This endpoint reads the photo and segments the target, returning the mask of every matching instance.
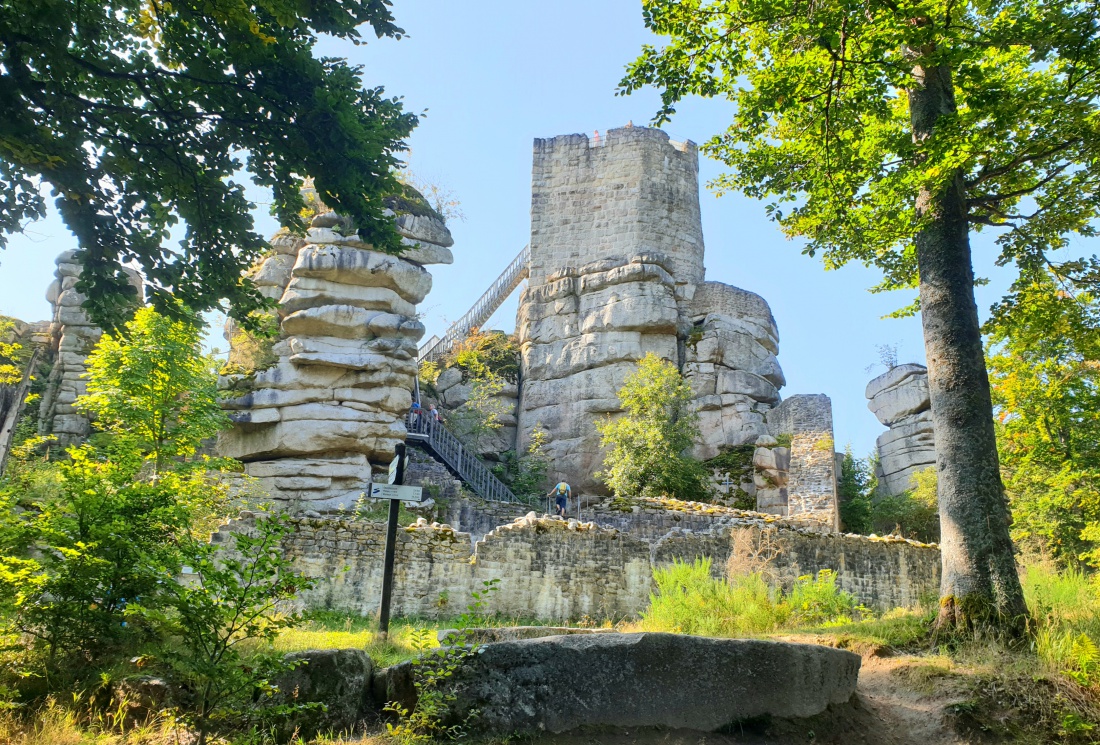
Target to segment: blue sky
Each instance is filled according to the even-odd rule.
[[[398,41],[373,39],[363,46],[327,40],[319,54],[344,57],[363,66],[366,85],[384,85],[388,94],[403,96],[408,110],[428,113],[410,139],[410,170],[451,189],[460,200],[466,221],[453,223],[455,265],[433,268],[434,289],[421,307],[430,336],[462,314],[528,241],[532,139],[648,122],[657,108],[657,93],[648,90],[624,98],[613,95],[626,63],[635,57],[643,43],[657,43],[644,29],[639,0],[560,1],[549,3],[485,0],[477,4],[440,0],[394,0],[394,13],[409,36]],[[782,394],[825,393],[832,398],[837,448],[851,442],[858,455],[869,452],[883,428],[865,406],[864,385],[876,373],[865,369],[879,360],[876,345],[897,344],[900,362],[925,360],[919,318],[896,320],[881,317],[912,301],[909,293],[870,294],[866,290],[880,280],[877,272],[857,265],[826,273],[819,260],[802,255],[798,243],[787,241],[764,214],[764,204],[735,194],[719,198],[701,189],[707,277],[757,292],[771,304],[781,336],[779,360],[789,381]],[[0,313],[32,321],[49,316],[43,293],[52,277],[53,258],[76,242],[53,214],[12,239],[8,250],[0,253]],[[718,100],[686,102],[666,129],[676,139],[703,140],[728,126],[732,105]],[[993,281],[978,290],[979,312],[986,318],[989,306],[1004,293],[1011,276],[993,266],[992,236],[980,235],[974,239],[975,271]],[[517,302],[514,296],[487,326],[512,330]],[[702,183],[722,172],[721,165],[704,158],[701,162]],[[276,226],[261,206],[257,223],[269,234]]]

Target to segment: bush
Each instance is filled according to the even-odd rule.
[[[849,532],[863,534],[870,533],[873,527],[873,512],[872,496],[877,486],[874,469],[874,458],[861,459],[855,458],[848,444],[843,457],[841,471],[837,484],[840,516],[843,528]]]
[[[885,533],[896,532],[905,537],[925,542],[939,542],[939,522],[937,492],[937,479],[935,467],[930,467],[913,475],[911,481],[913,488],[899,495],[883,496],[876,498],[873,502],[872,515],[872,525],[876,532]]]
[[[501,460],[493,469],[494,474],[506,484],[516,496],[525,501],[540,504],[546,493],[546,478],[550,464],[546,449],[549,433],[537,424],[532,433],[526,453],[519,457],[514,450],[501,454]]]
[[[678,560],[653,572],[658,592],[650,596],[650,606],[643,614],[639,627],[648,631],[664,631],[706,636],[733,637],[763,633],[789,627],[843,623],[859,620],[868,613],[851,594],[837,589],[835,573],[823,569],[817,577],[807,576],[799,577],[788,594],[770,586],[760,572],[736,575],[723,579],[711,576],[711,559],[703,558],[689,564]]]
[[[19,504],[24,494],[18,479],[6,480],[0,487],[0,599],[9,628],[26,636],[33,650],[42,651],[45,675],[67,671],[72,660],[108,663],[114,653],[137,641],[134,628],[124,623],[125,606],[138,598],[156,597],[161,589],[159,567],[180,566],[175,544],[195,524],[225,508],[226,488],[200,471],[166,472],[151,480],[137,477],[143,461],[138,454],[116,452],[113,460],[89,446],[68,449],[69,460],[44,467],[55,476],[36,502]]]
[[[256,698],[276,693],[270,680],[294,666],[272,649],[279,632],[302,622],[299,613],[285,613],[284,605],[300,591],[311,589],[312,581],[294,571],[280,544],[291,528],[284,515],[257,518],[253,530],[233,533],[234,545],[225,551],[203,540],[182,539],[180,553],[197,575],[194,581],[177,581],[178,567],[166,567],[161,577],[163,594],[156,605],[134,604],[128,614],[144,621],[158,632],[158,642],[151,660],[166,666],[174,680],[190,695],[181,716],[198,730],[197,745],[204,745],[211,734],[222,734],[260,725],[267,718],[289,714],[289,706],[257,706]]]
[[[618,419],[608,419],[595,425],[602,436],[601,446],[610,449],[604,460],[605,469],[596,475],[611,488],[616,497],[670,497],[692,500],[708,498],[711,491],[706,467],[686,454],[699,438],[697,416],[693,408],[693,392],[674,365],[650,352],[640,361],[636,372],[628,376],[617,396],[626,414]]]

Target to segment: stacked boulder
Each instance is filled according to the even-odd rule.
[[[232,392],[224,405],[235,425],[218,439],[219,454],[244,461],[246,473],[254,476],[283,509],[328,511],[351,508],[371,480],[372,464],[386,464],[405,435],[404,415],[409,411],[417,368],[417,342],[425,332],[415,308],[430,291],[432,279],[424,264],[452,262],[450,233],[441,219],[433,215],[395,215],[395,223],[408,250],[400,257],[376,251],[357,237],[334,212],[324,212],[314,217],[304,239],[283,233],[271,241],[275,252],[253,269],[252,277],[265,295],[278,299],[276,339],[260,355],[252,355],[262,366],[223,376],[223,387]],[[252,340],[230,327],[231,346],[238,349]]]
[[[39,435],[54,435],[59,445],[64,446],[81,442],[92,432],[89,418],[74,407],[75,400],[87,392],[86,360],[102,335],[102,330],[93,323],[82,306],[87,298],[75,289],[83,267],[76,260],[76,248],[61,253],[56,260],[55,278],[47,290],[46,297],[52,306],[52,322],[50,326],[51,345],[54,361],[39,410]],[[140,275],[132,269],[124,269],[138,293],[140,303],[142,283]]]
[[[868,407],[888,430],[877,438],[879,493],[890,496],[899,494],[912,488],[911,480],[914,474],[935,465],[936,457],[926,366],[911,363],[897,366],[869,382],[866,389],[866,396],[869,400]]]
[[[758,438],[768,436],[765,413],[780,402],[779,390],[786,382],[776,356],[778,352],[778,331],[768,303],[758,295],[723,283],[708,281],[697,286],[689,307],[694,324],[686,341],[683,373],[695,393],[702,439],[696,446],[694,456],[702,460],[714,457],[727,448],[756,442]]]

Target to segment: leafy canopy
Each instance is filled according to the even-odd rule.
[[[813,4],[795,0],[643,0],[646,27],[670,40],[664,48],[645,47],[620,84],[624,94],[650,84],[660,88],[663,103],[655,121],[668,121],[680,100],[691,95],[726,98],[736,104],[732,125],[703,145],[703,152],[733,168],[711,184],[719,193],[733,189],[770,201],[767,210],[788,235],[807,238],[806,254],[821,253],[828,269],[857,260],[884,270],[883,289],[915,286],[916,264],[912,238],[922,227],[915,201],[922,189],[934,194],[959,173],[964,181],[968,222],[977,229],[996,227],[1001,261],[1033,267],[1047,260],[1047,251],[1067,246],[1067,234],[1095,235],[1100,193],[1100,23],[1094,3],[1021,0],[857,0]],[[916,69],[936,66],[951,69],[957,110],[942,112],[932,136],[915,141],[910,124],[908,91],[916,86]],[[1065,264],[1081,280],[1097,280],[1096,257]]]
[[[698,418],[693,408],[693,393],[676,366],[650,352],[638,364],[638,370],[627,377],[618,394],[619,401],[626,414],[620,418],[597,422],[603,448],[611,447],[604,460],[605,470],[597,474],[619,497],[670,497],[693,500],[706,498],[710,491],[706,468],[687,454],[699,438]]]
[[[1020,278],[1009,301],[986,326],[989,340],[987,359],[998,426],[998,440],[1003,476],[1013,512],[1013,538],[1025,548],[1071,566],[1083,562],[1100,565],[1100,303],[1089,293],[1077,292],[1062,278],[1045,270]]]
[[[196,321],[176,321],[147,307],[138,311],[119,338],[105,333],[88,358],[88,394],[77,400],[78,407],[95,415],[95,426],[122,439],[130,440],[142,454],[150,456],[159,468],[166,458],[193,455],[202,440],[216,434],[228,421],[218,404],[215,362],[203,354],[201,347],[201,328]]]
[[[361,43],[358,27],[368,23],[377,36],[401,38],[386,0],[261,0],[257,3],[136,0],[10,0],[0,5],[0,238],[45,215],[44,185],[51,189],[62,218],[78,239],[85,268],[78,288],[90,298],[86,306],[97,321],[114,325],[132,309],[123,263],[135,260],[144,270],[153,302],[161,311],[174,311],[177,299],[193,310],[205,310],[229,298],[233,316],[244,321],[264,300],[242,275],[267,245],[254,230],[250,202],[235,175],[244,167],[256,184],[273,192],[272,210],[282,225],[300,230],[301,180],[310,175],[323,202],[353,220],[362,238],[384,251],[399,252],[400,242],[384,212],[383,196],[401,192],[392,170],[417,119],[380,88],[363,88],[363,70],[340,59],[313,56],[320,33]],[[187,228],[176,250],[165,246],[171,227],[182,221]]]

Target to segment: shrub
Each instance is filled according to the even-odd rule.
[[[734,575],[726,579],[712,577],[710,558],[702,558],[689,564],[678,560],[653,572],[657,589],[639,625],[643,630],[672,632],[708,636],[731,637],[763,633],[786,627],[830,624],[857,620],[869,614],[852,595],[836,588],[835,573],[824,569],[816,576],[799,577],[788,594],[771,586],[760,572]]]
[[[939,522],[937,492],[937,479],[935,467],[930,467],[914,474],[911,480],[913,488],[899,495],[881,496],[873,500],[872,519],[873,528],[878,532],[885,533],[896,531],[906,537],[926,542],[937,542],[939,538]]]
[[[68,449],[70,460],[46,466],[56,477],[41,499],[17,511],[16,502],[23,496],[16,480],[0,486],[0,596],[10,628],[26,635],[35,649],[43,651],[46,673],[64,671],[69,660],[99,661],[134,640],[134,628],[123,624],[125,607],[136,599],[156,596],[161,588],[157,567],[177,565],[176,543],[193,525],[224,508],[227,496],[225,487],[199,471],[163,473],[154,480],[137,478],[142,458],[132,454],[109,460],[90,446]]]
[[[181,555],[195,572],[195,581],[177,581],[178,567],[165,566],[162,573],[163,597],[156,605],[134,604],[129,610],[129,616],[142,619],[159,633],[153,659],[167,668],[189,697],[181,717],[196,727],[198,745],[204,745],[211,734],[221,734],[258,725],[268,717],[285,715],[292,706],[257,706],[254,698],[277,692],[270,680],[294,666],[272,649],[279,632],[302,621],[300,614],[284,612],[284,605],[313,583],[292,569],[292,561],[283,554],[280,542],[292,528],[283,514],[257,518],[253,530],[233,533],[234,545],[226,552],[205,541],[187,537],[181,541]]]
[[[697,415],[693,408],[693,392],[674,365],[650,352],[640,361],[636,372],[628,376],[618,394],[625,415],[617,419],[608,419],[595,425],[602,436],[601,446],[610,449],[605,458],[605,469],[597,474],[611,489],[617,497],[671,497],[683,499],[699,499],[709,497],[710,487],[706,467],[686,454],[699,438]]]
[[[546,493],[546,478],[550,464],[546,449],[549,434],[540,425],[536,425],[531,434],[529,445],[524,455],[518,457],[514,450],[501,454],[501,460],[493,469],[494,474],[504,482],[518,498],[530,502],[540,502]]]
[[[877,485],[874,470],[874,458],[861,459],[855,458],[848,444],[843,457],[841,471],[837,484],[840,516],[844,529],[853,533],[868,534],[872,529],[872,496]]]

